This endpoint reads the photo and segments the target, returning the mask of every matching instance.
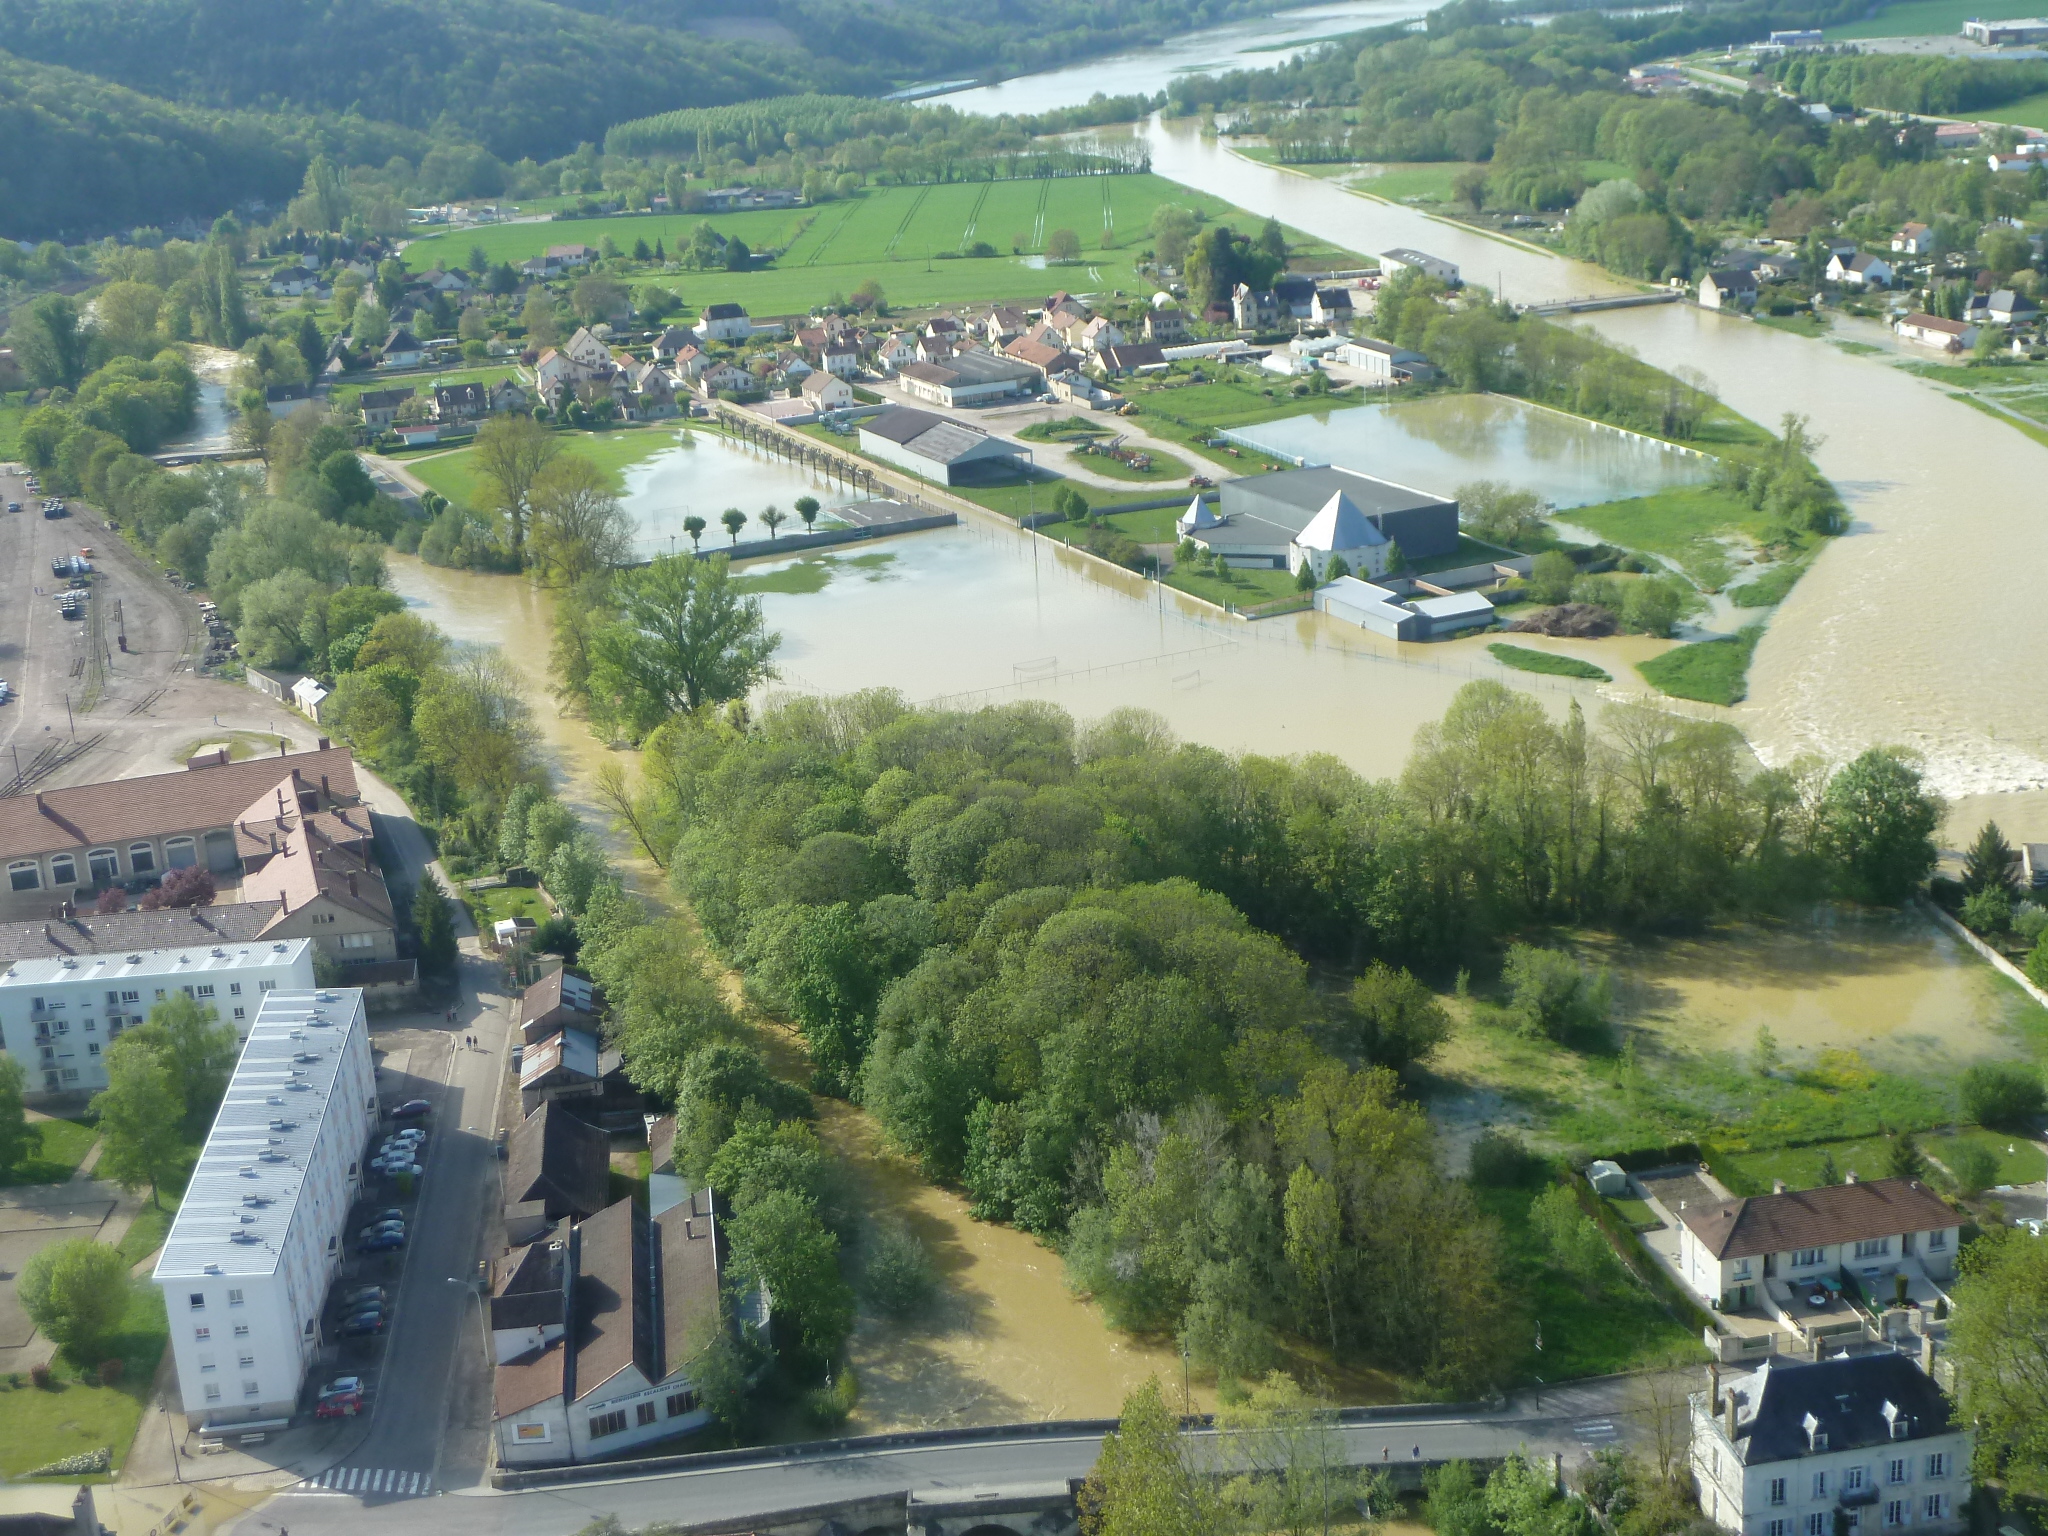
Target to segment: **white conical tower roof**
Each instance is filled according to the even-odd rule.
[[[1221,521],[1198,494],[1192,500],[1187,510],[1177,521],[1177,529],[1182,535],[1219,526]]]
[[[1342,551],[1369,547],[1385,543],[1385,537],[1342,490],[1334,493],[1296,537],[1293,541],[1299,548],[1322,551]]]

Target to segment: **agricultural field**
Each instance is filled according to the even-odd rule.
[[[558,243],[599,246],[606,237],[625,252],[641,239],[672,252],[702,221],[756,250],[780,249],[776,263],[750,272],[676,271],[666,276],[690,305],[738,301],[759,315],[796,312],[874,279],[895,308],[1042,297],[1062,285],[1080,291],[1150,288],[1133,265],[1150,243],[1150,220],[1161,203],[1176,203],[1250,230],[1262,222],[1222,200],[1149,174],[877,188],[816,207],[724,215],[654,214],[493,226],[424,237],[408,246],[403,257],[412,270],[467,263],[471,248],[481,246],[492,261],[519,263]],[[1042,254],[1052,231],[1073,229],[1082,247],[1081,261],[1048,271]],[[1289,230],[1289,241],[1314,262],[1355,263],[1358,258]],[[1000,253],[992,258],[962,255],[983,241]]]
[[[2048,128],[2048,92],[2027,97],[2000,107],[1988,110],[1981,114],[1984,120],[2026,127]]]
[[[2037,15],[2039,7],[2030,7],[2017,0],[1990,0],[1989,4],[1976,0],[1909,0],[1909,3],[1884,6],[1851,23],[1824,28],[1827,42],[1869,38],[1912,36],[1958,36],[1963,21],[1975,18],[1998,20]]]
[[[677,439],[675,429],[656,426],[572,434],[564,445],[565,451],[590,460],[608,475],[615,490],[624,490],[623,469],[675,445]],[[463,447],[403,460],[407,470],[433,490],[459,505],[474,505],[479,487],[474,447]]]

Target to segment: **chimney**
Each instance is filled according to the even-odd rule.
[[[1721,1397],[1719,1359],[1709,1362],[1709,1386],[1710,1412],[1718,1413],[1721,1408]]]
[[[1787,1192],[1787,1184],[1784,1179],[1779,1178],[1773,1180],[1773,1193],[1782,1195]]]
[[[271,852],[276,854],[278,846],[278,841],[276,832],[274,830],[269,833],[269,841]]]
[[[290,911],[288,892],[281,888],[279,891],[279,895],[281,907],[281,915],[288,915]]]
[[[1923,1371],[1932,1377],[1936,1353],[1936,1342],[1932,1333],[1924,1333],[1921,1339],[1920,1362]]]
[[[350,895],[353,897],[358,894],[357,887],[357,875],[353,872],[348,873],[348,887]]]
[[[1725,1397],[1725,1430],[1727,1438],[1732,1445],[1737,1436],[1738,1424],[1738,1408],[1736,1394],[1731,1390]]]
[[[1845,1174],[1844,1184],[1853,1185],[1859,1183],[1859,1177],[1856,1171],[1852,1169]]]
[[[330,749],[331,745],[330,738],[323,736],[317,737],[317,744],[318,750],[325,751]],[[325,776],[323,776],[323,787],[325,783]]]
[[[331,793],[328,775],[322,773],[320,781],[323,798],[331,799]],[[321,744],[324,750],[327,744],[326,738],[321,738]]]
[[[279,755],[282,759],[286,754],[286,746],[284,740],[280,738],[279,745]]]

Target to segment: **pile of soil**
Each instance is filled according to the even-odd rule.
[[[1516,619],[1505,626],[1507,632],[1537,633],[1559,638],[1598,638],[1615,634],[1617,626],[1614,614],[1604,607],[1583,603],[1568,603],[1542,609]]]

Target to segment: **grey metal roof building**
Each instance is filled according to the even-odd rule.
[[[1324,466],[1225,481],[1219,490],[1223,524],[1198,536],[1197,542],[1229,559],[1286,567],[1289,546],[1332,497],[1341,492],[1410,559],[1433,559],[1458,549],[1458,506],[1456,501],[1340,468]]]
[[[360,1184],[360,1162],[375,1120],[376,1092],[362,993],[357,989],[268,993],[262,1003],[153,1274],[164,1295],[185,1412],[192,1424],[241,1426],[287,1419],[295,1408],[303,1377],[319,1346],[318,1321],[328,1288],[340,1270],[346,1219]]]
[[[930,479],[948,485],[1015,474],[1029,457],[1029,449],[937,414],[905,407],[888,409],[858,423],[861,451]]]

